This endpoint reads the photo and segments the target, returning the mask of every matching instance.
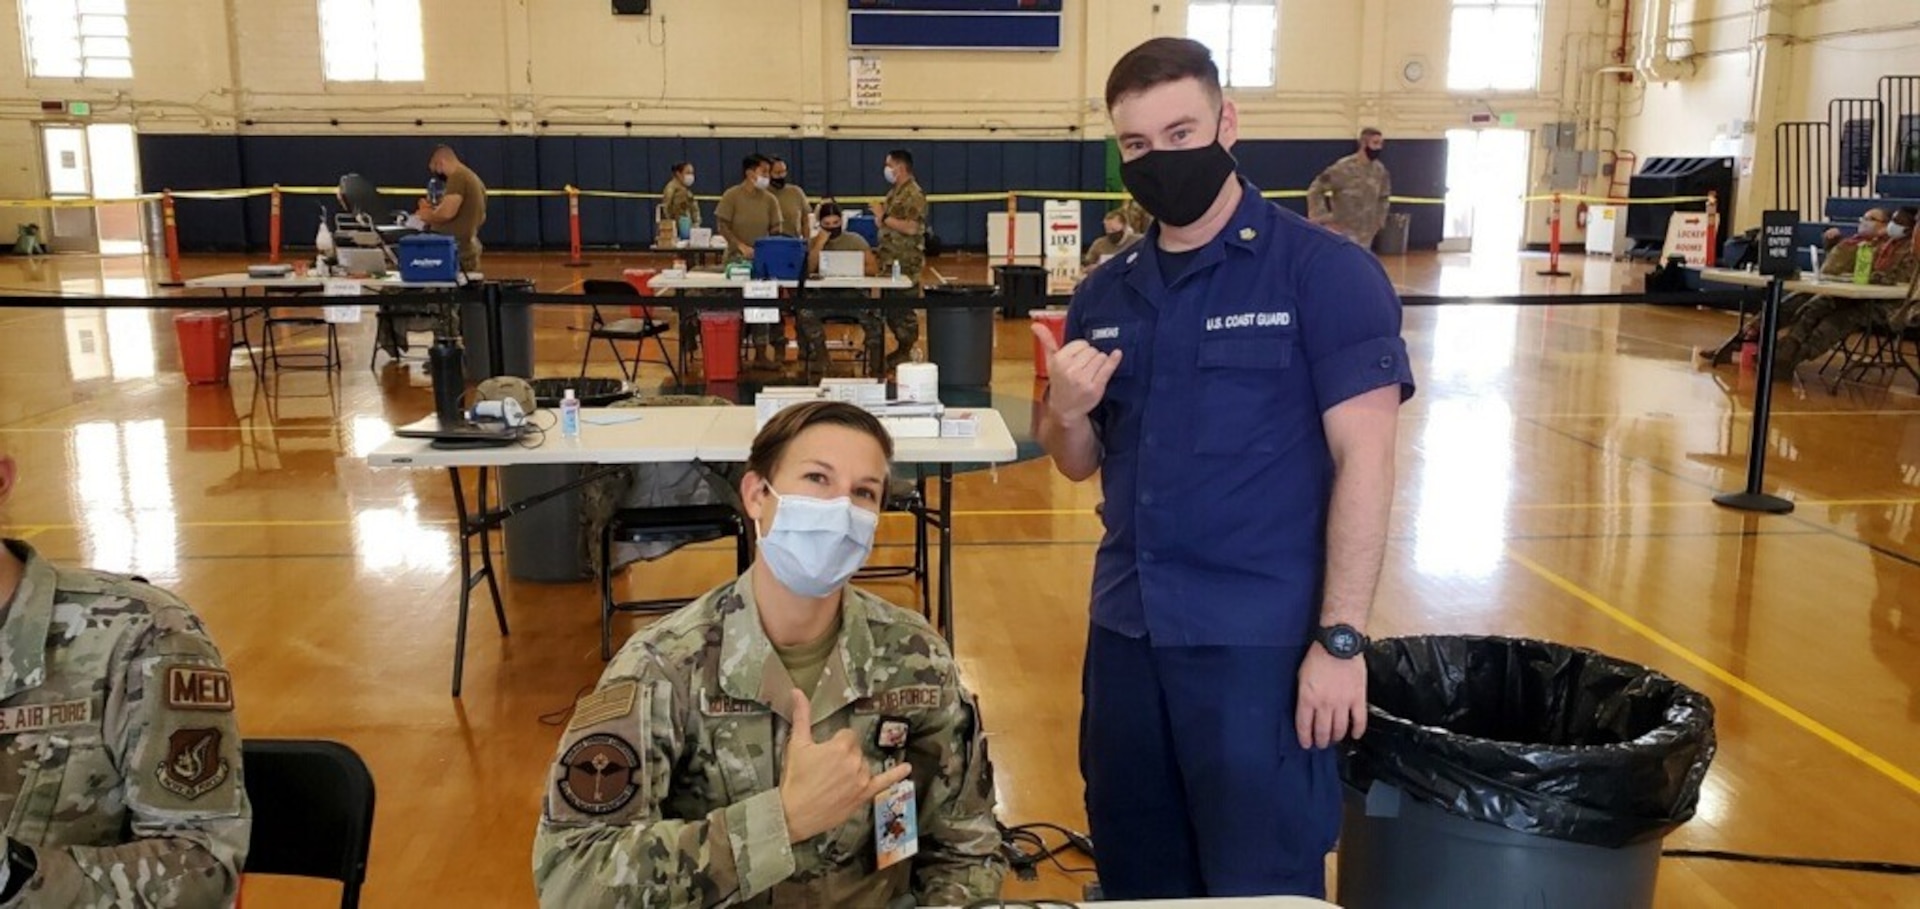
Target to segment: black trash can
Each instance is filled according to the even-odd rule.
[[[526,303],[522,297],[533,290],[533,281],[526,279],[511,279],[494,282],[503,285],[500,316],[503,351],[504,375],[532,378],[534,357],[533,306]],[[467,380],[477,382],[493,377],[488,343],[489,333],[485,304],[476,298],[460,303],[461,329],[466,358]]]
[[[967,388],[984,387],[991,383],[995,327],[993,315],[995,287],[984,285],[948,285],[928,288],[927,325],[928,359],[938,366],[940,386],[945,387]],[[971,297],[978,305],[959,305]]]
[[[582,497],[578,488],[539,503],[503,524],[509,577],[522,581],[559,583],[575,582],[593,577],[586,550],[586,526],[581,515]],[[500,469],[500,494],[505,502],[519,501],[577,481],[587,468],[579,464],[506,466]]]
[[[1031,310],[1044,307],[1046,302],[1048,272],[1044,267],[1035,265],[992,265],[995,272],[999,295],[1003,298],[1000,307],[1003,318],[1023,318]]]
[[[1537,905],[1568,909],[1652,907],[1662,836],[1692,817],[1715,747],[1712,706],[1706,697],[1650,669],[1578,648],[1526,639],[1435,636],[1377,641],[1368,657],[1370,717],[1366,735],[1347,748],[1341,768],[1347,792],[1338,874],[1338,901],[1349,909]]]
[[[1403,255],[1407,252],[1410,227],[1410,214],[1394,212],[1387,215],[1384,225],[1374,239],[1373,250],[1379,255]]]

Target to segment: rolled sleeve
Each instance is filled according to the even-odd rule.
[[[1316,361],[1312,366],[1313,381],[1317,403],[1322,413],[1345,401],[1382,387],[1398,384],[1402,403],[1412,397],[1415,386],[1405,343],[1401,337],[1395,336],[1367,339]]]
[[[1399,384],[1401,402],[1411,398],[1416,387],[1402,334],[1402,303],[1377,259],[1354,243],[1331,243],[1312,260],[1301,276],[1302,312],[1302,347],[1311,371],[1316,402],[1322,414],[1348,399],[1390,385]]]
[[[741,893],[749,898],[766,892],[792,875],[797,867],[791,845],[780,792],[776,789],[759,793],[725,808],[721,816]]]

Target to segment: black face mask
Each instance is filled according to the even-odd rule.
[[[1382,150],[1377,148],[1367,147],[1363,149],[1366,157],[1370,160],[1378,160],[1381,154]]]
[[[770,187],[774,190],[782,190],[787,184],[787,178],[783,177],[774,177],[770,179]]]
[[[839,238],[844,233],[844,226],[824,227],[823,229],[829,239]]]
[[[1238,163],[1217,140],[1203,148],[1153,151],[1122,165],[1121,174],[1124,185],[1149,214],[1172,227],[1183,227],[1194,223],[1204,216],[1217,198],[1224,183],[1234,175]]]
[[[1106,238],[1112,243],[1118,245],[1124,238],[1125,234],[1124,230],[1106,233]]]

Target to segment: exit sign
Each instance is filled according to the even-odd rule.
[[[90,115],[91,111],[91,106],[90,102],[78,101],[67,102],[67,112],[72,115],[78,117],[85,117]]]

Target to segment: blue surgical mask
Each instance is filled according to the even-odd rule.
[[[893,184],[897,183],[897,172],[893,166],[888,165],[883,167],[883,177],[886,183]]]
[[[828,500],[796,495],[781,496],[767,483],[766,490],[778,502],[771,528],[761,533],[760,550],[775,578],[794,593],[807,597],[824,597],[845,585],[869,557],[877,528],[878,515],[855,505],[847,497]]]

